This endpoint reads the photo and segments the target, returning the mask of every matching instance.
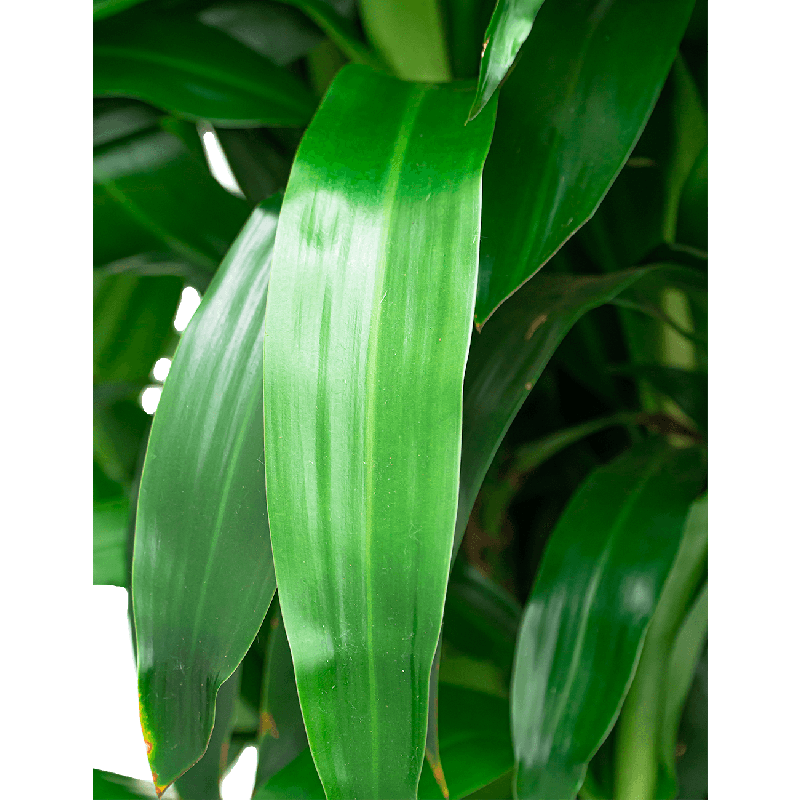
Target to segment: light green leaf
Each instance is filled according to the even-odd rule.
[[[263,431],[261,374],[263,317],[278,210],[277,199],[258,206],[234,244],[180,341],[155,415],[140,486],[133,565],[133,605],[138,648],[140,712],[155,782],[161,792],[203,755],[212,730],[215,698],[221,684],[230,677],[255,638],[275,590],[263,476]]]
[[[292,171],[281,216],[266,317],[264,406],[268,501],[277,580],[311,751],[329,798],[414,797],[422,763],[427,723],[428,681],[441,622],[455,520],[461,428],[462,377],[470,337],[477,265],[481,168],[491,137],[493,114],[466,128],[463,122],[470,100],[469,88],[404,83],[351,64],[340,71],[303,140]]]
[[[438,0],[358,0],[361,21],[367,36],[385,63],[389,65],[397,76],[406,80],[444,82],[451,80],[451,74],[446,46],[444,22]]]
[[[129,582],[128,545],[128,536],[130,521],[130,501],[123,496],[116,499],[93,503],[93,585],[112,585],[127,587]]]
[[[532,800],[574,796],[583,781],[587,764],[610,731],[629,686],[648,625],[677,552],[689,506],[701,487],[705,472],[703,454],[697,449],[675,450],[654,436],[592,473],[574,495],[550,537],[523,619],[518,639],[512,684],[512,728],[517,764],[515,797]]]

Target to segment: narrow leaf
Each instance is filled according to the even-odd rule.
[[[461,428],[462,376],[470,337],[477,265],[481,168],[492,132],[492,114],[473,127],[462,123],[471,98],[466,87],[407,84],[352,64],[340,71],[302,142],[289,181],[277,237],[274,273],[268,301],[264,355],[267,488],[277,580],[311,751],[329,798],[414,797],[424,752],[430,671],[441,623],[455,520]]]
[[[95,31],[94,60],[94,92],[96,96],[114,96],[140,99],[190,120],[203,120],[229,127],[253,127],[264,125],[303,126],[313,114],[315,102],[305,85],[290,73],[218,30],[187,17],[152,15],[142,19],[108,22]]]
[[[93,585],[114,585],[122,587],[128,587],[128,533],[130,521],[130,503],[126,497],[122,496],[117,499],[94,503],[93,512]]]
[[[544,3],[534,26],[500,95],[496,129],[484,176],[484,208],[482,218],[481,266],[475,319],[482,324],[503,301],[542,266],[595,211],[629,155],[651,111],[672,62],[691,10],[693,0],[563,0]]]
[[[487,29],[482,51],[477,91],[469,116],[470,121],[477,116],[503,81],[531,30],[535,18],[544,0],[498,0]]]
[[[592,473],[571,500],[549,540],[531,596],[525,609],[517,645],[512,686],[512,728],[517,764],[515,796],[529,800],[574,796],[583,781],[587,764],[611,729],[631,680],[645,632],[678,549],[686,514],[703,481],[705,465],[698,449],[674,450],[654,436]]]
[[[263,316],[279,204],[274,199],[258,206],[230,251],[182,337],[163,390],[149,442],[140,486],[134,550],[133,603],[137,641],[141,721],[155,782],[160,793],[203,755],[212,730],[215,697],[221,684],[231,676],[257,634],[275,589],[263,477],[263,440],[261,372]]]

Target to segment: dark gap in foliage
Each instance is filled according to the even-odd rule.
[[[227,800],[249,800],[253,787],[253,781],[256,770],[256,757],[257,751],[255,747],[245,747],[234,766],[222,782],[222,796]]]
[[[211,131],[206,131],[203,135],[203,144],[205,144],[209,160],[219,180],[227,186],[233,186],[233,180],[227,168],[217,145],[217,141]]]
[[[178,307],[178,312],[175,316],[175,330],[181,331],[187,326],[195,311],[200,304],[200,296],[194,288],[187,286],[181,295],[181,301]]]

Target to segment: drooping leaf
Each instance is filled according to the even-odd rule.
[[[314,111],[315,102],[307,87],[293,75],[224,33],[190,18],[171,15],[150,16],[133,20],[111,20],[95,30],[94,59],[94,92],[96,96],[133,98],[145,101],[189,120],[204,120],[228,127],[256,127],[261,125],[300,126],[306,124]]]
[[[277,580],[311,751],[329,797],[411,797],[419,779],[427,724],[428,680],[440,627],[455,518],[461,426],[461,378],[469,341],[476,280],[481,168],[491,135],[492,115],[466,128],[462,120],[470,101],[468,87],[407,84],[351,64],[338,74],[298,150],[279,223],[274,270],[267,308],[264,369],[267,488]]]
[[[530,33],[535,18],[544,0],[498,0],[485,35],[480,66],[480,73],[475,100],[469,114],[470,121],[480,112],[501,84],[512,65],[520,49]]]
[[[645,270],[631,270],[601,277],[539,274],[498,309],[497,315],[472,337],[464,382],[464,415],[458,514],[453,556],[460,545],[467,522],[485,474],[507,430],[556,348],[575,322],[588,311],[609,301],[645,274]]]
[[[651,111],[672,62],[692,7],[692,0],[659,0],[643,3],[633,0],[565,0],[544,3],[516,64],[501,92],[496,129],[485,169],[480,274],[475,319],[481,325],[506,298],[541,267],[595,211],[629,155]]]
[[[263,439],[261,371],[263,318],[278,209],[277,199],[259,205],[235,242],[182,337],[163,390],[148,447],[139,493],[133,571],[133,603],[138,649],[140,712],[155,782],[160,792],[197,761],[205,750],[213,726],[215,697],[221,684],[231,676],[257,634],[275,589],[263,477]]]
[[[512,688],[512,727],[517,765],[515,797],[531,800],[574,796],[583,781],[587,765],[613,725],[630,683],[646,630],[677,551],[689,506],[702,486],[705,466],[701,451],[695,448],[675,450],[654,436],[592,473],[573,497],[550,537],[523,619],[517,643]]]

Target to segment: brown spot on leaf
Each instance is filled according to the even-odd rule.
[[[526,333],[524,337],[525,341],[529,341],[533,335],[536,330],[545,322],[547,318],[547,314],[543,313],[536,317],[531,324]]]
[[[532,382],[526,382],[525,385],[525,389],[526,391],[530,391],[532,390],[533,386]]]
[[[487,38],[483,44],[481,53],[481,57],[483,57],[489,43],[489,39]]]
[[[431,760],[431,768],[436,781],[445,798],[449,800],[449,794],[440,760],[435,763]]]
[[[268,712],[263,712],[260,714],[259,727],[259,734],[263,735],[268,732],[275,739],[279,738],[279,733],[273,716]]]

